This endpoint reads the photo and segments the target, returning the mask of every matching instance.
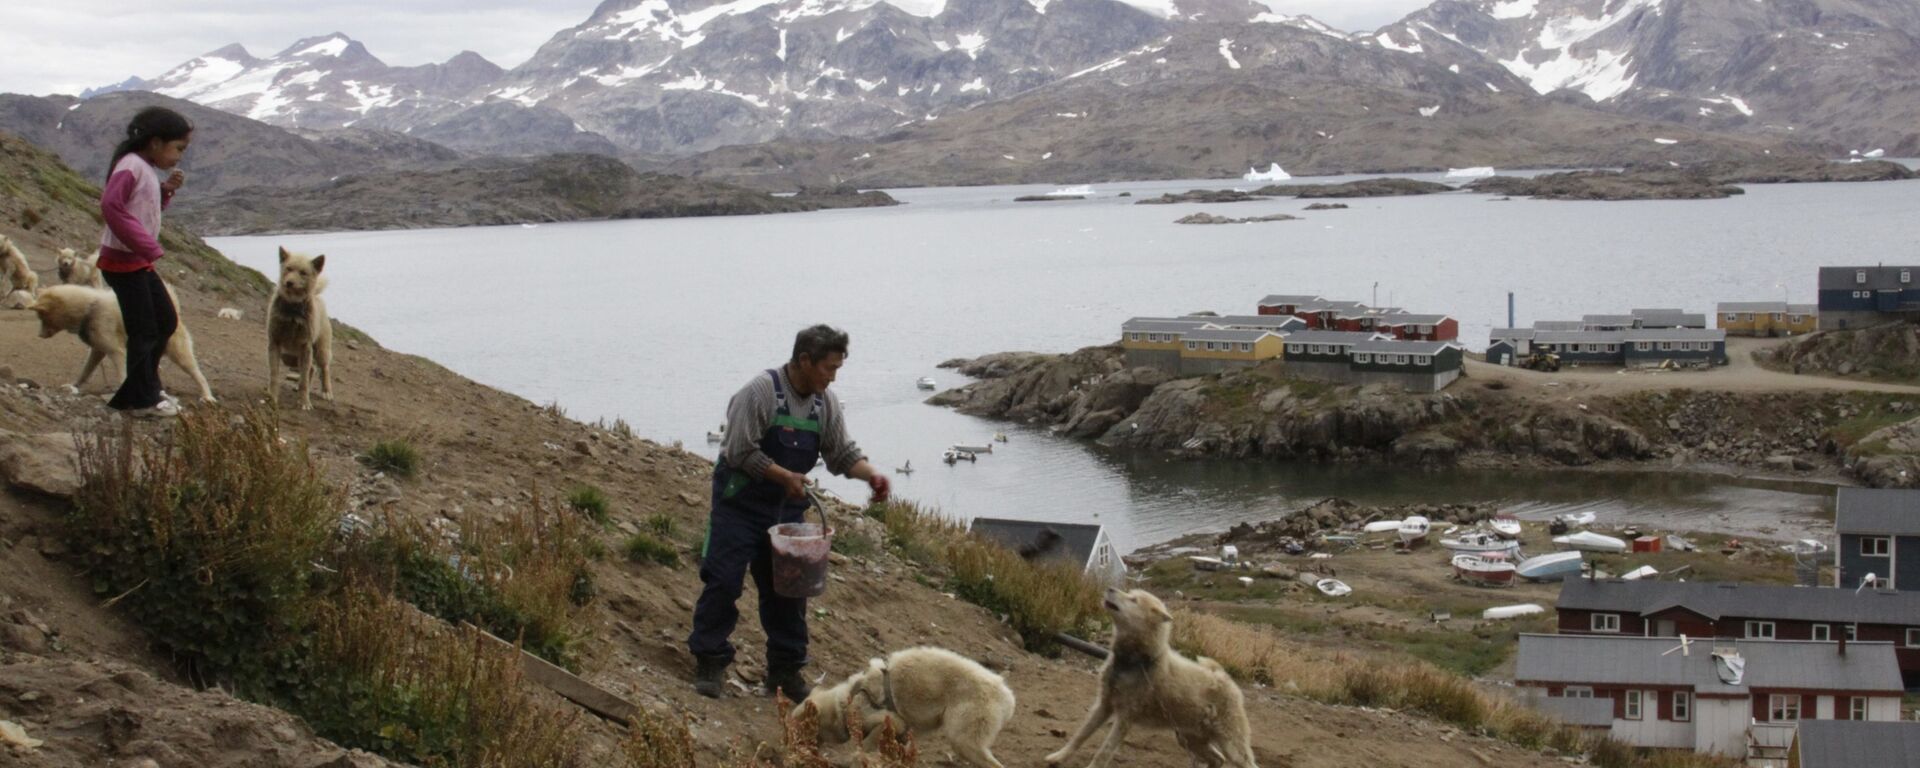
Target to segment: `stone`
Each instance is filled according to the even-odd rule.
[[[13,488],[63,499],[71,499],[81,485],[77,451],[73,435],[68,433],[24,434],[0,430],[0,479]]]

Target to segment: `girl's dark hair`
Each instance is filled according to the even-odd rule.
[[[168,142],[187,138],[193,131],[193,126],[187,118],[175,111],[165,107],[153,106],[143,109],[134,116],[126,128],[126,137],[115,147],[108,169],[108,179],[123,156],[145,149],[153,140]]]

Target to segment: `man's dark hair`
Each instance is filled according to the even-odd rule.
[[[848,355],[848,333],[824,324],[820,324],[802,330],[796,336],[791,359],[797,361],[804,356],[811,362],[818,362],[831,354]]]

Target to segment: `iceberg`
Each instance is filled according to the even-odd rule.
[[[1877,159],[1885,156],[1885,149],[1874,149],[1863,154],[1863,157],[1871,159]]]
[[[1078,185],[1076,186],[1062,187],[1046,194],[1050,197],[1080,197],[1091,196],[1094,192],[1093,188],[1089,185]]]
[[[1260,171],[1255,168],[1250,168],[1248,173],[1243,175],[1243,180],[1256,182],[1263,181],[1284,181],[1292,179],[1291,175],[1284,171],[1278,163],[1272,163],[1267,171]]]
[[[1446,178],[1482,178],[1495,176],[1497,172],[1493,167],[1450,168],[1446,174]]]

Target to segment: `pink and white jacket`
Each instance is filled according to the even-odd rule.
[[[136,272],[152,268],[164,255],[158,240],[162,222],[162,211],[170,202],[172,194],[162,189],[160,172],[137,153],[129,153],[121,158],[112,171],[101,198],[101,211],[106,224],[100,243],[99,269],[111,272]]]

